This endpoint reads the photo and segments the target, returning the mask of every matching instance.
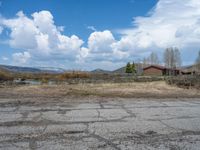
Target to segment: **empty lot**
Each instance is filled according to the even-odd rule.
[[[46,150],[64,149],[68,150],[99,149],[117,150],[124,149],[139,149],[144,150],[148,149],[152,150],[156,149],[171,150],[198,150],[200,146],[200,106],[199,91],[191,89],[188,90],[166,85],[162,82],[155,83],[108,84],[101,84],[95,85],[91,84],[77,85],[61,85],[23,86],[0,88],[0,149],[7,150],[28,149],[33,150],[37,149]]]
[[[174,86],[169,85],[162,81],[155,82],[143,82],[121,83],[104,83],[92,84],[94,83],[88,84],[89,83],[81,84],[71,84],[49,85],[33,85],[11,86],[0,88],[0,98],[21,98],[22,101],[23,98],[34,97],[34,98],[38,97],[38,101],[43,101],[50,98],[56,98],[56,102],[60,97],[61,99],[65,98],[74,97],[75,99],[81,97],[102,97],[111,98],[115,97],[128,98],[183,98],[181,97],[188,98],[200,98],[200,93],[198,89],[185,89]]]

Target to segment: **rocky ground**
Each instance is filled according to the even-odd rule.
[[[176,99],[155,99],[149,98],[139,99],[133,98],[129,99],[119,98],[95,98],[89,97],[72,99],[74,98],[55,98],[44,99],[41,97],[39,102],[37,97],[19,98],[1,98],[0,100],[0,149],[5,150],[17,150],[28,149],[32,150],[39,149],[53,150],[57,149],[76,150],[90,149],[127,150],[137,149],[145,150],[149,149],[154,150],[160,149],[165,150],[198,150],[200,146],[200,102],[198,98],[186,99],[182,98]]]

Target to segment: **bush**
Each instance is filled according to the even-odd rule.
[[[10,81],[14,79],[13,77],[9,72],[5,71],[0,71],[0,81]]]
[[[200,76],[191,75],[189,76],[184,76],[170,77],[166,79],[166,82],[171,85],[175,85],[179,87],[188,88],[193,88],[191,87],[195,88],[200,89]]]
[[[69,73],[64,73],[60,75],[58,75],[58,80],[62,80],[73,79],[83,79],[90,78],[91,77],[89,73],[83,72],[69,72],[71,73],[67,72]]]

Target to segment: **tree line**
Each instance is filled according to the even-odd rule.
[[[173,69],[180,68],[182,66],[182,62],[180,50],[176,47],[172,47],[165,49],[165,50],[163,54],[163,61],[160,61],[160,60],[156,52],[151,52],[151,54],[147,57],[143,58],[142,62],[143,66],[152,65],[161,65],[162,63],[160,62],[163,62],[163,64],[165,67]],[[135,63],[131,64],[129,61],[126,66],[126,73],[136,73],[136,70]],[[199,71],[200,71],[200,50],[197,57],[197,58],[195,62],[196,69]]]

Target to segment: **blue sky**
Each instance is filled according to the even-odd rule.
[[[153,51],[157,53],[162,61],[162,54],[165,48],[175,46],[181,50],[184,65],[193,64],[200,46],[200,20],[200,5],[199,0],[107,0],[41,0],[14,0],[1,0],[0,5],[0,64],[4,64],[26,66],[46,66],[61,67],[67,69],[72,69],[91,70],[96,68],[100,68],[112,70],[122,66],[129,61],[138,61],[149,55]]]
[[[156,4],[157,0],[51,0],[53,1],[45,0],[34,0],[34,2],[31,0],[1,0],[2,4],[1,9],[1,14],[6,17],[11,18],[9,17],[14,17],[17,12],[22,10],[28,17],[34,12],[38,12],[42,10],[47,10],[51,12],[54,17],[54,20],[57,25],[63,25],[66,29],[65,34],[70,35],[74,34],[79,36],[83,38],[83,39],[87,39],[91,31],[87,31],[87,26],[95,26],[99,30],[103,30],[108,29],[112,30],[120,28],[126,28],[132,26],[132,18],[138,16],[142,16],[146,15],[149,10]]]

